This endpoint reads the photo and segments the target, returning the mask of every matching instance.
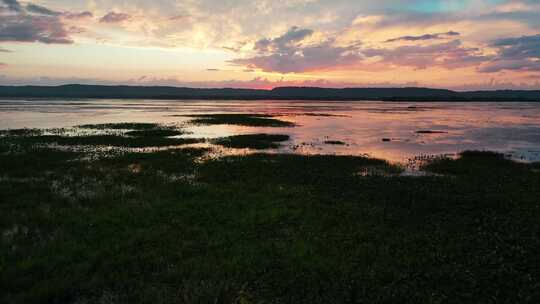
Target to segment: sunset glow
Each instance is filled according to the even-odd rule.
[[[305,0],[237,0],[225,1],[203,0],[116,1],[100,0],[38,0],[31,2],[12,0],[0,0],[0,85],[17,85],[30,84],[53,85],[71,83],[102,84],[162,85],[201,87],[269,88],[288,85],[334,87],[362,87],[423,86],[461,90],[478,89],[540,89],[540,3],[535,0],[411,0],[407,1]]]

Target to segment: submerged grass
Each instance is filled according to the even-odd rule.
[[[466,152],[458,160],[440,159],[424,167],[441,175],[410,178],[397,176],[401,169],[382,160],[348,156],[254,155],[225,157],[200,161],[207,149],[179,149],[148,153],[127,153],[87,161],[83,152],[68,152],[38,146],[14,136],[0,138],[0,299],[1,303],[490,303],[534,303],[538,299],[540,242],[540,186],[540,166],[511,162],[496,154],[481,152]],[[386,174],[367,176],[360,173],[373,168]],[[139,140],[153,141],[153,137],[143,137]]]
[[[256,150],[273,149],[279,148],[281,142],[289,141],[290,137],[288,135],[266,134],[249,134],[245,135],[239,135],[220,138],[213,140],[212,143],[228,148],[247,149],[247,148]]]
[[[256,127],[293,127],[296,125],[294,123],[273,118],[275,116],[263,114],[204,114],[206,115],[200,114],[202,115],[193,115],[187,116],[193,118],[190,123],[198,125],[234,125]]]

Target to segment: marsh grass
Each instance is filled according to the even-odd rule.
[[[129,152],[87,160],[85,152],[72,152],[43,147],[32,141],[22,141],[17,135],[0,138],[0,303],[311,303],[534,303],[538,296],[540,270],[537,266],[540,252],[539,164],[521,164],[506,160],[501,155],[484,152],[466,152],[457,159],[437,159],[424,167],[440,175],[411,178],[398,176],[401,168],[383,161],[364,157],[261,154],[201,159],[210,150],[194,148],[139,153]],[[389,174],[365,175],[358,173],[375,169]],[[152,141],[153,137],[141,137],[145,141]]]
[[[238,135],[221,138],[216,139],[211,142],[214,144],[229,148],[262,150],[267,149],[275,149],[280,147],[281,143],[289,140],[291,138],[287,135],[269,134],[249,134],[245,135]]]
[[[78,128],[85,129],[108,130],[106,129],[117,130],[146,130],[159,129],[162,125],[154,123],[108,123],[104,124],[89,124],[77,126]]]
[[[346,145],[346,143],[342,141],[334,140],[328,140],[323,142],[326,144],[329,145]]]
[[[126,135],[130,136],[139,137],[169,137],[182,135],[185,133],[181,131],[173,129],[152,129],[150,130],[138,130],[126,132]]]
[[[43,131],[39,129],[30,129],[27,128],[23,129],[14,129],[4,130],[0,130],[0,136],[35,136],[40,135],[44,132]]]
[[[191,124],[200,125],[234,125],[254,127],[295,127],[294,123],[273,118],[275,116],[263,114],[201,114],[199,115],[189,115],[186,117],[192,117]]]
[[[151,147],[161,147],[174,146],[197,143],[203,141],[198,139],[184,138],[174,138],[150,136],[142,137],[128,137],[120,135],[91,135],[87,136],[40,136],[19,138],[13,140],[14,143],[22,145],[36,144],[49,145],[74,146],[99,146],[122,147],[138,148]]]

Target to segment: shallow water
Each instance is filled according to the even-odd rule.
[[[82,124],[122,122],[152,122],[186,124],[189,118],[174,115],[222,113],[264,113],[280,115],[279,119],[296,122],[299,126],[292,128],[261,128],[230,126],[185,126],[192,133],[189,137],[199,137],[212,138],[239,134],[260,133],[289,134],[292,140],[283,146],[282,152],[366,155],[398,162],[407,162],[411,159],[428,155],[454,154],[464,150],[491,150],[505,153],[517,160],[530,161],[540,161],[540,103],[495,103],[387,102],[340,102],[290,101],[182,101],[134,100],[0,100],[0,129],[69,127]],[[331,140],[343,141],[347,145],[331,145],[324,143]],[[330,114],[333,116],[316,116],[312,114]]]

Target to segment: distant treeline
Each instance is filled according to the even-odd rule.
[[[261,100],[265,99],[284,100],[372,100],[395,101],[540,101],[540,91],[515,90],[481,91],[459,92],[441,89],[419,88],[348,88],[340,89],[305,87],[281,87],[270,90],[242,89],[234,89],[230,88],[218,89],[188,88],[157,86],[150,87],[134,86],[65,85],[64,85],[62,86],[0,86],[0,97],[7,98],[114,98],[137,99],[217,99],[230,100],[234,99],[247,100]]]

